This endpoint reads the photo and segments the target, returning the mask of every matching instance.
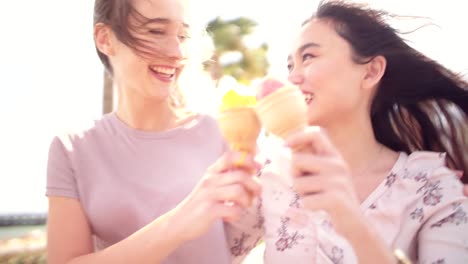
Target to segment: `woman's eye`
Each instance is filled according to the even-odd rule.
[[[190,39],[190,35],[188,34],[183,34],[178,36],[180,40],[184,41],[188,39]]]
[[[309,59],[313,59],[311,58],[317,57],[309,53],[306,53],[302,55],[302,60],[305,61]]]
[[[162,35],[166,33],[162,30],[152,29],[154,30],[150,30],[149,33],[156,35]]]
[[[290,63],[288,63],[287,66],[288,72],[291,72],[293,68],[293,65]]]

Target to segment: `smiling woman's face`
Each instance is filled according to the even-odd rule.
[[[167,99],[176,85],[179,76],[184,67],[187,57],[187,40],[189,33],[189,25],[185,1],[181,0],[134,0],[132,4],[137,13],[130,15],[128,22],[130,34],[138,41],[135,47],[130,47],[117,39],[111,30],[110,33],[110,52],[105,52],[111,62],[114,78],[120,87],[131,93],[135,93],[147,99],[154,99],[163,100]]]
[[[355,63],[352,59],[352,49],[349,43],[344,39],[338,35],[334,29],[332,22],[325,20],[313,19],[304,25],[293,45],[292,52],[288,58],[289,80],[300,88],[306,97],[309,108],[308,118],[310,124],[325,126],[329,124],[341,121],[347,121],[355,114],[359,114],[362,108],[362,104],[366,103],[362,95],[361,87],[362,81],[366,73],[365,65]]]

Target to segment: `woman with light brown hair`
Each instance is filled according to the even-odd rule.
[[[188,49],[192,27],[187,8],[186,0],[95,0],[94,35],[97,53],[118,87],[118,102],[116,111],[106,115],[81,131],[54,138],[50,148],[47,177],[47,196],[49,197],[47,263],[211,263],[215,264],[230,263],[222,222],[236,220],[242,211],[259,192],[259,183],[244,170],[232,169],[239,158],[236,153],[228,152],[214,119],[208,116],[189,112],[181,105],[177,92],[179,78],[190,56]],[[253,159],[246,159],[243,166],[254,167]]]

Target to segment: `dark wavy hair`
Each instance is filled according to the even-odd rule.
[[[374,134],[379,142],[396,151],[403,151],[408,153],[419,150],[446,152],[448,167],[468,173],[468,82],[460,75],[453,72],[409,46],[399,35],[398,31],[387,24],[386,19],[394,16],[384,11],[372,9],[364,5],[335,0],[320,2],[317,11],[306,23],[312,19],[329,20],[338,34],[352,46],[354,62],[363,64],[368,62],[377,56],[384,56],[387,62],[387,66],[376,93],[371,106],[371,117]],[[461,180],[466,184],[468,176],[464,175]]]

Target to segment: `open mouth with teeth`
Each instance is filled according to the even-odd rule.
[[[166,81],[170,80],[175,76],[176,72],[176,68],[170,67],[154,66],[150,66],[149,68],[152,73],[158,78]]]
[[[308,106],[312,101],[314,97],[314,95],[310,93],[304,93],[305,101]]]

